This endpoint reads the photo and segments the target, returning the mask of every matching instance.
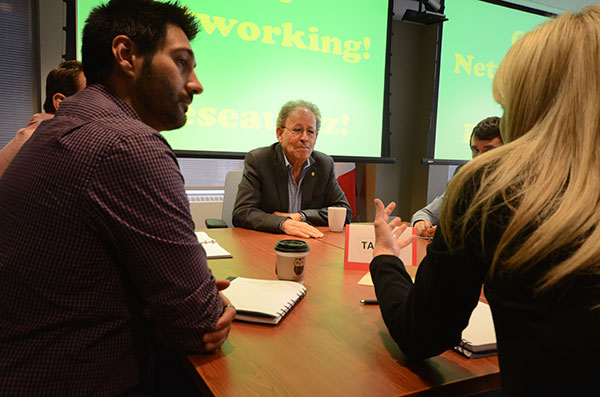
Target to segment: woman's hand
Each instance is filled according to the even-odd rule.
[[[384,255],[393,255],[398,256],[401,249],[409,245],[415,240],[416,236],[412,236],[403,240],[398,239],[409,225],[406,223],[402,223],[400,218],[398,217],[388,223],[387,221],[395,207],[395,203],[391,202],[385,209],[381,200],[375,199],[376,212],[374,224],[375,230],[375,243],[373,256]]]

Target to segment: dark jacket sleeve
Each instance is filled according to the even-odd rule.
[[[477,260],[471,258],[476,255],[465,255],[446,246],[439,227],[433,241],[427,248],[427,255],[418,268],[414,286],[401,260],[394,256],[381,255],[374,258],[370,266],[371,273],[382,316],[391,335],[408,358],[421,359],[437,355],[459,343],[462,331],[467,325],[472,311],[477,304],[485,274]]]
[[[268,177],[264,174],[269,170],[264,170],[265,167],[272,167],[272,164],[263,164],[269,160],[265,158],[265,150],[260,150],[247,153],[245,158],[243,175],[239,186],[232,217],[232,222],[234,226],[274,233],[282,233],[278,226],[286,217],[275,215],[261,209],[266,203],[262,201],[270,201],[275,200],[276,192],[271,191],[269,198],[263,196],[264,189],[269,189]],[[277,211],[285,212],[286,208],[282,208]],[[273,186],[270,190],[276,190]]]
[[[322,186],[316,186],[314,195],[317,198],[324,197],[323,201],[324,205],[319,208],[315,207],[302,210],[305,214],[309,223],[315,226],[326,226],[328,223],[328,207],[343,207],[347,209],[346,214],[346,224],[350,223],[352,218],[352,210],[344,193],[337,181],[335,176],[333,159],[321,153],[315,153],[319,160],[320,165],[326,172],[327,177]]]

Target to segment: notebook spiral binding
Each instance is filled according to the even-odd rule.
[[[283,317],[295,304],[298,300],[302,298],[306,293],[306,288],[304,288],[301,292],[296,294],[297,298],[286,303],[281,311],[277,312],[277,314]]]

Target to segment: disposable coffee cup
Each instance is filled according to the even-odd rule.
[[[343,232],[346,216],[346,207],[328,207],[328,223],[329,229],[333,232]]]
[[[278,278],[282,280],[289,280],[303,283],[306,263],[306,258],[310,249],[308,245],[305,241],[289,239],[278,241],[275,247],[276,255],[276,264],[275,271]]]

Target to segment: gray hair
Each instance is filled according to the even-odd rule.
[[[299,99],[297,100],[292,100],[285,103],[280,110],[277,119],[277,126],[281,127],[285,126],[286,121],[292,111],[298,108],[305,108],[313,113],[315,117],[316,121],[316,129],[318,133],[321,123],[321,113],[316,105],[306,100]]]

